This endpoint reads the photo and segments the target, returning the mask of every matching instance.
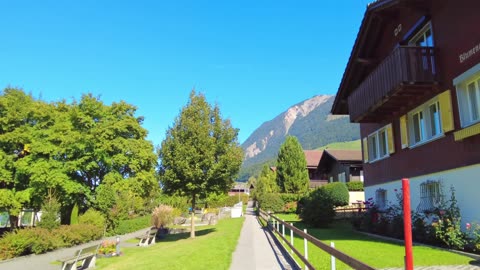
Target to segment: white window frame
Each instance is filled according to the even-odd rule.
[[[380,188],[375,191],[375,204],[379,210],[385,210],[387,207],[387,190],[383,189]]]
[[[389,148],[387,125],[370,134],[367,138],[368,151],[369,163],[373,162],[389,157],[390,153]]]
[[[408,113],[408,117],[407,126],[409,137],[409,146],[413,147],[421,145],[444,136],[442,125],[441,109],[440,106],[438,96],[437,96],[418,107]],[[435,110],[434,114],[430,109],[434,106]]]
[[[461,123],[461,127],[464,128],[480,122],[480,63],[464,73],[453,80],[453,82],[456,88],[458,105]],[[469,91],[470,91],[469,86],[474,85],[474,93],[476,94],[476,98],[473,101]],[[476,106],[476,112],[471,110]]]
[[[433,33],[432,26],[431,28],[431,24],[429,21],[423,28],[419,30],[417,34],[415,34],[411,39],[410,37],[409,45],[414,46],[421,46],[416,44],[419,40],[424,39],[427,43],[428,39],[425,35],[428,31],[430,31],[431,39],[432,44],[426,44],[426,46],[422,46],[423,47],[432,47],[434,46],[434,42],[433,37],[434,39]]]

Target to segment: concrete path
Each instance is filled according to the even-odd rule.
[[[103,239],[91,242],[77,246],[57,250],[43,254],[37,255],[32,255],[24,256],[5,261],[0,261],[0,270],[22,270],[26,269],[45,270],[58,270],[61,268],[61,264],[51,264],[59,259],[71,256],[79,249],[83,247],[87,247],[92,245],[101,243],[105,239],[113,239],[114,241],[115,237],[107,237]],[[136,232],[120,236],[120,247],[133,246],[134,244],[124,242],[130,238],[131,239],[144,234],[150,228],[146,228]]]
[[[232,264],[229,270],[257,270],[288,269],[293,269],[284,258],[276,246],[268,231],[263,229],[256,217],[251,205],[250,203],[246,210],[245,221],[241,231],[240,238],[233,256]]]

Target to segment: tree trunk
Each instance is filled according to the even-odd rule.
[[[194,222],[195,214],[195,197],[196,197],[194,193],[192,200],[192,205],[191,222],[191,236],[189,237],[194,238],[195,238],[195,220]]]
[[[19,217],[17,216],[9,215],[10,227],[12,230],[17,228],[18,227],[18,223]]]

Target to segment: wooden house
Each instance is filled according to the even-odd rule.
[[[315,150],[304,150],[305,157],[307,162],[307,168],[310,182],[309,186],[310,188],[314,188],[319,187],[328,183],[328,182],[327,178],[322,178],[322,176],[318,170],[318,165],[323,153],[323,151]]]
[[[328,149],[324,151],[322,156],[317,166],[318,174],[322,175],[324,179],[326,179],[330,182],[342,182],[344,183],[354,181],[363,181],[363,177],[362,154],[360,150],[328,150]]]
[[[378,0],[368,5],[349,59],[332,108],[332,114],[349,114],[351,122],[360,123],[364,166],[364,179],[366,198],[372,197],[380,205],[395,201],[395,189],[400,190],[402,178],[410,178],[412,207],[418,211],[428,211],[440,206],[441,202],[450,198],[450,188],[454,187],[463,222],[480,222],[477,196],[480,189],[480,44],[480,0]]]

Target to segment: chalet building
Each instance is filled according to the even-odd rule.
[[[328,182],[327,178],[323,178],[318,170],[318,165],[320,160],[322,156],[323,151],[313,150],[304,150],[305,157],[307,162],[307,168],[310,182],[309,187],[312,188],[316,188],[327,184]]]
[[[395,201],[395,189],[401,189],[401,178],[409,178],[412,192],[412,207],[418,211],[427,211],[439,206],[442,199],[450,199],[450,188],[454,187],[463,222],[479,222],[478,197],[480,186],[480,27],[480,0],[379,0],[368,5],[332,108],[332,114],[349,114],[351,122],[360,123],[364,166],[364,179],[366,198],[372,197],[381,206]]]
[[[323,176],[323,179],[328,179],[328,182],[343,182],[343,183],[355,181],[363,181],[363,177],[362,154],[360,150],[328,150],[328,149],[323,152],[323,154],[317,166],[317,173]]]

